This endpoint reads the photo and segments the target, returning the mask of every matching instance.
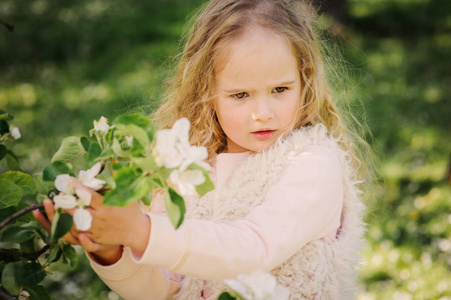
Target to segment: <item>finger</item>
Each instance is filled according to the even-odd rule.
[[[88,252],[95,252],[100,250],[101,246],[90,239],[89,238],[86,234],[82,233],[80,233],[79,236],[79,241],[81,246]]]
[[[69,181],[72,186],[73,186],[74,190],[78,189],[82,189],[88,191],[91,195],[91,201],[90,206],[95,209],[96,208],[100,207],[102,204],[103,198],[104,197],[95,191],[85,186],[79,182],[75,179],[74,178],[70,178]]]
[[[74,208],[70,209],[63,209],[63,213],[65,213],[71,215],[73,217],[74,214],[77,208]]]
[[[49,234],[51,230],[51,222],[38,210],[34,210],[32,213],[35,218],[42,228],[43,227]]]
[[[50,222],[50,224],[53,220],[55,213],[54,203],[49,199],[44,199],[43,203],[45,211],[47,215],[48,219]]]
[[[71,244],[76,245],[80,244],[79,239],[70,232],[68,232],[63,238],[65,241]]]

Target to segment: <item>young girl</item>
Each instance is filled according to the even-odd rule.
[[[356,141],[343,124],[331,97],[316,36],[312,27],[313,15],[310,7],[297,1],[281,0],[211,0],[193,26],[167,101],[153,116],[160,129],[170,127],[178,118],[187,117],[191,123],[190,139],[193,144],[205,146],[209,151],[215,190],[200,198],[185,198],[187,207],[185,222],[175,231],[157,193],[148,212],[142,213],[137,204],[123,208],[102,206],[102,196],[92,191],[93,199],[90,209],[93,219],[92,228],[85,232],[72,231],[65,237],[68,242],[82,245],[87,252],[93,268],[109,287],[126,299],[215,299],[225,289],[222,280],[257,270],[271,272],[281,284],[290,289],[290,299],[351,299],[356,289],[355,266],[359,261],[358,253],[363,241],[364,225],[362,221],[363,206],[360,200],[356,174],[360,164],[353,146]],[[55,209],[49,199],[44,202],[49,221],[36,211],[35,215],[44,227],[49,228]],[[73,181],[76,188],[87,188]]]

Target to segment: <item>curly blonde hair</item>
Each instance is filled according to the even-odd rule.
[[[210,154],[221,152],[227,145],[226,137],[220,126],[213,107],[215,80],[215,66],[224,62],[227,57],[228,45],[242,35],[247,30],[258,27],[268,30],[285,38],[290,44],[298,63],[301,82],[300,108],[294,121],[294,129],[321,123],[328,127],[329,134],[340,138],[340,142],[344,148],[352,153],[356,167],[364,169],[356,153],[360,151],[355,147],[355,143],[367,145],[362,139],[345,125],[334,102],[326,73],[321,51],[319,36],[314,27],[317,18],[314,8],[310,5],[301,1],[291,0],[212,0],[202,8],[191,29],[176,72],[170,83],[167,99],[152,117],[158,128],[169,128],[178,118],[187,117],[191,123],[190,140],[192,144],[206,147]]]

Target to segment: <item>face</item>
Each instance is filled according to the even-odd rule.
[[[227,137],[227,153],[248,151],[259,152],[273,145],[279,135],[287,134],[292,128],[295,116],[299,108],[301,83],[297,61],[288,43],[282,37],[261,29],[259,30],[251,30],[235,41],[229,46],[228,56],[223,65],[215,67],[216,97],[214,101],[214,106],[220,124]]]

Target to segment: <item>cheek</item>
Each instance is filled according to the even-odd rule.
[[[230,132],[230,131],[234,131],[237,130],[235,129],[240,127],[240,118],[237,112],[231,111],[233,110],[223,109],[218,116],[219,123],[226,134]]]

